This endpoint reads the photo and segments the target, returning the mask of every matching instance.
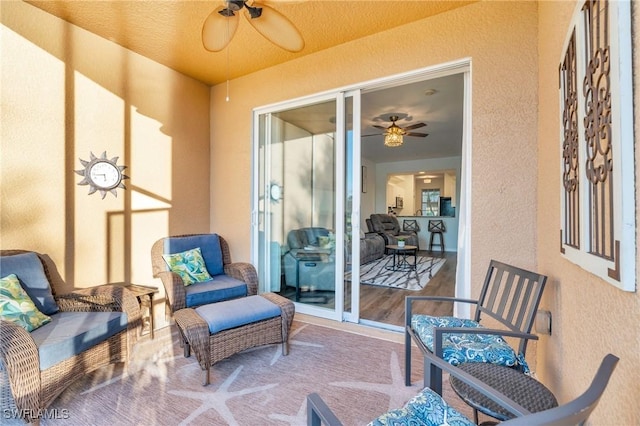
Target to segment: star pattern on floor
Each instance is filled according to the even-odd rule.
[[[81,393],[84,395],[93,392],[110,385],[124,380],[131,376],[136,376],[137,382],[140,387],[143,387],[154,379],[158,379],[165,382],[168,381],[169,371],[170,364],[174,362],[182,355],[173,353],[173,344],[169,344],[152,355],[150,360],[137,361],[133,361],[129,363],[128,369],[123,369],[122,372],[99,382]],[[172,342],[177,332],[170,334],[170,342]],[[101,380],[101,376],[99,376],[98,380]],[[141,371],[145,374],[140,375]]]
[[[308,326],[306,324],[290,332],[288,342],[289,340],[289,347],[293,346],[314,347],[319,348],[324,347],[323,345],[309,342],[299,341],[292,338],[298,334]],[[275,348],[274,354],[270,362],[270,365],[274,365],[282,356],[281,344],[268,345]],[[260,346],[252,348],[243,351],[243,353],[250,353],[248,352],[263,350],[265,346]]]
[[[278,384],[271,384],[249,388],[242,389],[237,391],[229,391],[229,387],[233,384],[244,366],[240,366],[212,393],[208,387],[206,391],[187,391],[169,390],[168,393],[179,397],[201,401],[201,406],[197,408],[185,419],[179,425],[188,425],[203,413],[209,410],[214,410],[218,412],[228,425],[233,426],[238,425],[238,423],[229,409],[227,405],[227,400],[237,397],[241,397],[248,394],[268,390],[278,386]]]
[[[291,426],[304,426],[307,424],[306,407],[306,398],[301,405],[298,411],[295,416],[286,415],[282,414],[270,414],[269,418],[287,423]]]
[[[403,374],[398,360],[398,356],[396,352],[392,350],[390,358],[390,363],[391,383],[381,383],[353,381],[354,382],[333,382],[329,384],[334,386],[380,393],[388,395],[390,399],[388,410],[403,406],[407,401],[415,395],[418,389],[413,385],[409,387],[405,386]]]

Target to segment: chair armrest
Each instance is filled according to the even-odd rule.
[[[161,271],[156,274],[156,277],[160,278],[164,287],[167,299],[168,298],[171,311],[175,312],[186,307],[186,295],[184,283],[181,277],[176,273],[169,271]]]
[[[258,290],[258,279],[256,269],[251,263],[245,262],[233,262],[224,266],[225,275],[226,274],[247,284],[248,295],[256,295]]]
[[[405,299],[407,301],[412,301],[410,302],[421,300],[443,301],[458,302],[476,304],[478,304],[478,300],[474,299],[459,298],[447,296],[406,296]]]
[[[531,412],[494,388],[493,388],[462,370],[437,357],[429,360],[437,367],[468,384],[471,387],[506,409],[518,417],[531,414]]]
[[[322,398],[316,393],[312,393],[307,396],[307,426],[319,426],[323,425],[330,426],[341,426],[343,425],[330,408],[326,404]]]
[[[411,324],[412,310],[412,306],[413,302],[418,301],[442,301],[454,303],[465,303],[477,305],[479,301],[474,299],[459,298],[447,296],[405,296],[405,324],[408,328]]]
[[[25,413],[31,412],[36,413],[41,406],[40,393],[41,383],[38,348],[28,332],[23,328],[10,321],[0,320],[0,361],[5,367],[11,390],[17,409]]]
[[[101,285],[94,287],[74,290],[72,293],[61,295],[55,297],[61,311],[75,311],[80,312],[103,311],[119,311],[127,314],[130,323],[135,320],[139,321],[141,316],[140,309],[136,296],[124,287],[113,285]]]

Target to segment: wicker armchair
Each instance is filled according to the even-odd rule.
[[[154,278],[160,278],[165,289],[171,314],[186,307],[196,307],[187,301],[187,292],[192,291],[203,283],[193,284],[187,288],[178,274],[171,272],[162,255],[175,252],[169,245],[183,247],[194,248],[204,244],[208,244],[210,239],[214,237],[218,238],[221,253],[224,275],[228,276],[246,284],[246,296],[256,295],[258,291],[258,279],[256,270],[252,264],[244,262],[232,262],[228,244],[224,238],[215,234],[188,234],[162,238],[154,243],[151,250],[152,269]],[[206,253],[202,253],[207,261]]]
[[[111,363],[126,362],[139,333],[140,322],[140,309],[135,296],[122,287],[105,286],[76,290],[67,294],[56,294],[56,288],[61,288],[64,283],[55,270],[55,266],[49,257],[36,253],[42,265],[59,311],[53,316],[71,312],[123,312],[127,314],[127,328],[77,354],[61,361],[41,371],[41,356],[38,345],[30,332],[10,321],[0,320],[0,408],[5,412],[13,413],[27,422],[37,422],[45,409],[71,384],[81,376]],[[0,250],[0,257],[11,256],[32,252],[23,250]],[[54,325],[44,324],[43,330]],[[3,275],[12,272],[3,270]]]

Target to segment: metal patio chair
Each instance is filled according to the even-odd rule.
[[[530,334],[547,277],[543,275],[497,261],[491,260],[480,295],[477,300],[440,296],[407,296],[405,300],[405,385],[411,386],[411,353],[413,340],[424,355],[424,383],[440,395],[442,388],[442,372],[433,361],[440,358],[454,365],[466,362],[490,362],[527,371],[525,356],[528,340],[537,340],[537,336]],[[477,306],[472,320],[453,317],[437,317],[413,313],[413,304],[428,300],[467,303]],[[486,318],[504,328],[499,329],[485,328],[479,323]],[[502,337],[515,338],[519,343],[516,351]]]

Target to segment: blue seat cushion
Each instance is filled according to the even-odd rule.
[[[30,333],[38,348],[40,360],[40,370],[45,370],[60,362],[79,354],[126,329],[128,321],[126,313],[120,312],[59,312],[51,316],[51,322]]]
[[[44,269],[40,260],[36,253],[30,252],[26,253],[0,257],[0,269],[2,277],[12,274],[16,275],[22,287],[33,301],[38,310],[47,315],[55,314],[59,309],[53,297],[52,290],[45,274]]]
[[[439,426],[443,425],[458,426],[475,426],[475,424],[465,416],[451,406],[441,397],[429,388],[425,388],[418,394],[408,401],[403,408],[395,409],[388,411],[372,421],[368,426]]]
[[[226,275],[215,275],[212,280],[194,283],[185,288],[186,298],[185,302],[187,307],[194,307],[246,296],[248,292],[246,283]]]
[[[524,362],[523,358],[517,356],[514,350],[504,340],[501,336],[486,334],[444,334],[443,339],[443,359],[453,365],[458,365],[465,362],[483,362],[514,367]],[[437,317],[425,315],[412,315],[411,326],[428,349],[433,352],[434,327],[483,328],[480,324],[473,320],[450,317]]]
[[[211,276],[224,274],[224,268],[222,254],[219,237],[217,234],[205,234],[186,237],[169,237],[164,240],[163,254],[170,254],[179,253],[199,247],[205,262],[206,268]]]
[[[281,316],[281,310],[279,306],[258,295],[255,295],[232,300],[201,306],[194,310],[208,323],[210,334],[214,334],[218,332],[271,318]]]

